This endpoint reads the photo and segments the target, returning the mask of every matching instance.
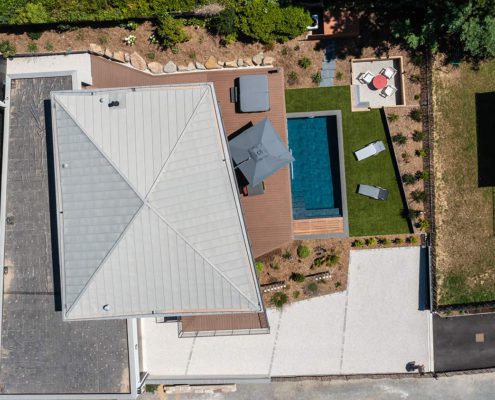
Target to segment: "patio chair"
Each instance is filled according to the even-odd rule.
[[[253,196],[260,195],[264,194],[265,186],[264,182],[261,182],[260,184],[253,186],[249,184],[243,187],[242,191],[243,191],[244,196]]]
[[[397,72],[397,71],[395,68],[391,67],[385,67],[387,68],[383,68],[380,72],[380,74],[384,75],[387,79],[390,79],[394,77]]]
[[[372,156],[374,156],[385,150],[384,142],[380,141],[376,141],[372,143],[359,150],[354,153],[357,160],[359,161],[363,160]]]
[[[388,198],[388,194],[389,194],[388,190],[377,186],[366,185],[364,184],[359,184],[358,189],[358,193],[364,196],[365,196],[378,200],[385,200]]]
[[[364,84],[370,84],[372,81],[375,75],[369,71],[367,71],[358,75],[357,80]]]
[[[396,93],[397,92],[397,88],[395,86],[391,85],[387,85],[380,93],[380,97],[381,96],[385,98],[390,97]]]

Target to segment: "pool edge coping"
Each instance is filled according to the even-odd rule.
[[[349,237],[349,227],[347,201],[347,192],[345,170],[345,165],[344,142],[342,124],[342,114],[341,110],[328,110],[324,111],[296,112],[286,114],[286,119],[297,118],[319,117],[330,116],[335,116],[337,121],[338,151],[339,149],[339,169],[341,193],[342,217],[344,220],[344,233],[320,234],[298,235],[293,236],[296,240],[313,239],[319,239],[338,238]]]

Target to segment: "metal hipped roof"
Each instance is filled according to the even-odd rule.
[[[122,318],[132,316],[180,315],[201,313],[248,312],[262,310],[262,304],[227,147],[219,118],[213,87],[207,84],[88,91],[52,92],[52,106],[63,305],[66,319]]]

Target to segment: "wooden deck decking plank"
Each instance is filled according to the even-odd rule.
[[[298,220],[293,220],[293,230],[295,235],[327,234],[340,233],[344,233],[344,219],[341,217],[337,217],[333,218],[306,219]]]

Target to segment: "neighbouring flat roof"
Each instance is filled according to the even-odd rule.
[[[251,122],[254,124],[268,117],[286,145],[287,143],[287,128],[283,70],[275,68],[244,68],[198,72],[169,74],[156,76],[139,71],[97,56],[91,56],[93,88],[125,87],[136,86],[212,82],[214,87],[226,134],[231,135]],[[289,168],[285,167],[265,180],[265,190],[263,196],[241,197],[241,203],[253,254],[256,257],[285,245],[293,240],[292,213]],[[266,112],[252,113],[236,113],[236,105],[230,102],[230,88],[234,86],[234,81],[242,75],[262,74],[268,76],[268,85],[270,104],[270,110]]]
[[[237,191],[237,187],[212,85],[203,83],[199,84],[64,92],[52,92],[54,138],[60,254],[62,278],[62,299],[65,318],[76,319],[234,312],[257,312],[263,309]]]
[[[10,130],[4,133],[6,145],[3,150],[6,182],[6,214],[8,221],[5,227],[4,246],[5,251],[4,266],[3,308],[1,330],[0,395],[20,396],[24,394],[29,396],[63,394],[65,399],[78,394],[93,395],[111,394],[115,398],[119,394],[130,396],[130,372],[127,324],[123,320],[63,322],[59,301],[60,296],[58,260],[56,248],[56,227],[53,223],[54,212],[52,192],[52,154],[47,152],[47,143],[51,143],[51,135],[46,130],[46,107],[52,90],[72,89],[72,76],[13,79],[10,94]]]

